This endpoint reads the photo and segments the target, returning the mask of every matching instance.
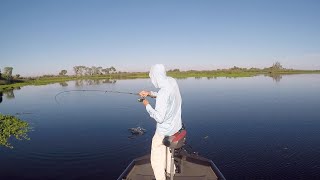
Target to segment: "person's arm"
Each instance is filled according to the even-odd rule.
[[[167,106],[168,95],[167,95],[164,93],[158,93],[155,109],[153,109],[151,105],[148,103],[144,103],[146,107],[146,109],[150,116],[151,117],[156,120],[160,124],[164,122],[166,112],[168,107]]]

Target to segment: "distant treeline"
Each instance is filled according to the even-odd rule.
[[[124,72],[119,71],[113,66],[104,68],[100,66],[99,67],[93,66],[89,67],[85,66],[74,66],[73,69],[72,75],[67,75],[67,70],[63,69],[56,75],[44,75],[36,77],[21,77],[18,73],[14,76],[12,75],[13,69],[12,67],[5,67],[2,74],[0,69],[0,90],[2,89],[18,87],[28,85],[30,84],[37,85],[47,84],[57,82],[63,82],[71,80],[82,79],[121,79],[144,78],[148,78],[148,72]],[[304,70],[288,69],[283,67],[280,62],[274,62],[271,67],[261,68],[243,68],[235,66],[231,68],[227,69],[205,70],[192,70],[182,71],[179,69],[172,69],[167,71],[168,75],[177,78],[183,78],[194,77],[198,78],[203,77],[211,78],[216,77],[248,77],[257,75],[262,74],[270,76],[274,76],[278,74],[293,74],[320,73],[320,70]]]
[[[226,69],[208,70],[203,70],[197,71],[199,70],[193,70],[181,71],[178,69],[169,70],[168,73],[200,73],[225,72],[254,72],[273,73],[283,72],[296,71],[310,71],[308,70],[300,70],[288,69],[283,67],[280,62],[275,62],[272,66],[264,68],[257,68],[253,67],[249,68],[243,68],[235,66],[231,68]]]
[[[98,67],[94,66],[90,67],[84,66],[74,66],[73,69],[75,75],[78,76],[91,76],[100,75],[104,75],[116,72],[117,70],[112,66],[109,68],[104,68],[100,66]],[[65,76],[67,73],[67,69],[66,71],[65,69],[60,71],[59,76]]]
[[[22,77],[18,74],[12,76],[13,68],[11,67],[5,67],[2,74],[0,68],[0,86],[5,80],[7,84],[16,80],[35,80],[41,78],[64,77],[68,76],[69,77],[74,77],[102,76],[106,75],[109,77],[119,76],[120,74],[123,76],[136,76],[147,75],[148,72],[132,72],[118,71],[114,66],[104,68],[100,66],[99,67],[93,66],[89,67],[85,66],[74,66],[72,75],[67,75],[68,71],[64,69],[60,71],[58,75],[50,74],[44,75],[37,77]],[[283,67],[280,62],[275,62],[272,66],[264,68],[257,68],[253,67],[249,68],[243,68],[235,66],[231,68],[226,69],[206,70],[192,70],[182,71],[179,69],[175,69],[167,70],[168,74],[179,74],[183,75],[188,74],[218,74],[224,73],[228,74],[243,73],[302,73],[315,72],[319,72],[320,70],[304,70],[288,69]]]
[[[100,66],[99,67],[91,66],[93,67],[80,66],[77,66],[73,67],[74,72],[76,76],[80,76],[87,75],[85,76],[101,75],[105,75],[107,74],[114,73],[118,70],[112,66],[109,68],[104,68]]]

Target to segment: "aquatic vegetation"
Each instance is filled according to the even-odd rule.
[[[13,147],[8,141],[11,136],[15,137],[16,139],[21,140],[26,139],[24,140],[29,140],[29,138],[27,135],[27,134],[30,130],[29,124],[26,122],[14,116],[10,115],[4,115],[0,114],[0,145],[10,148],[14,148]]]
[[[127,129],[133,134],[131,135],[143,135],[146,131],[147,130],[143,128],[139,126],[140,127],[133,128],[131,128]]]
[[[128,138],[131,139],[135,139],[136,137],[144,135],[146,133],[146,129],[143,128],[139,126],[135,128],[131,128],[127,129],[129,130],[131,134]]]

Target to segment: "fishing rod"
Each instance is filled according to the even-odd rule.
[[[59,103],[57,99],[58,96],[64,93],[75,92],[98,92],[111,93],[126,94],[135,95],[140,96],[139,93],[128,92],[120,91],[103,90],[92,90],[85,89],[81,90],[68,90],[60,92],[59,93],[55,95],[55,100],[58,105]],[[139,98],[138,101],[141,102],[146,98]]]

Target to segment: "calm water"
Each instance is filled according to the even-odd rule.
[[[320,75],[291,75],[275,79],[263,76],[248,78],[228,79],[224,78],[212,79],[203,78],[198,80],[193,78],[178,80],[183,100],[183,120],[188,130],[188,144],[192,146],[192,150],[214,161],[227,179],[320,179]],[[55,94],[65,90],[87,89],[114,90],[136,92],[145,89],[155,90],[149,79],[137,79],[139,80],[93,81],[71,82],[41,86],[32,86],[24,87],[11,93],[5,93],[0,108],[0,112],[5,114],[26,113],[18,116],[30,123],[34,130],[29,133],[30,141],[20,141],[10,140],[15,149],[0,147],[0,179],[116,179],[130,162],[134,158],[149,153],[152,138],[155,128],[155,122],[150,118],[142,105],[136,101],[138,97],[131,95],[109,94],[94,92],[80,92],[66,93],[58,96],[59,105],[54,99]],[[128,129],[140,125],[148,131],[145,135],[130,139]],[[151,100],[153,106],[155,101]]]

